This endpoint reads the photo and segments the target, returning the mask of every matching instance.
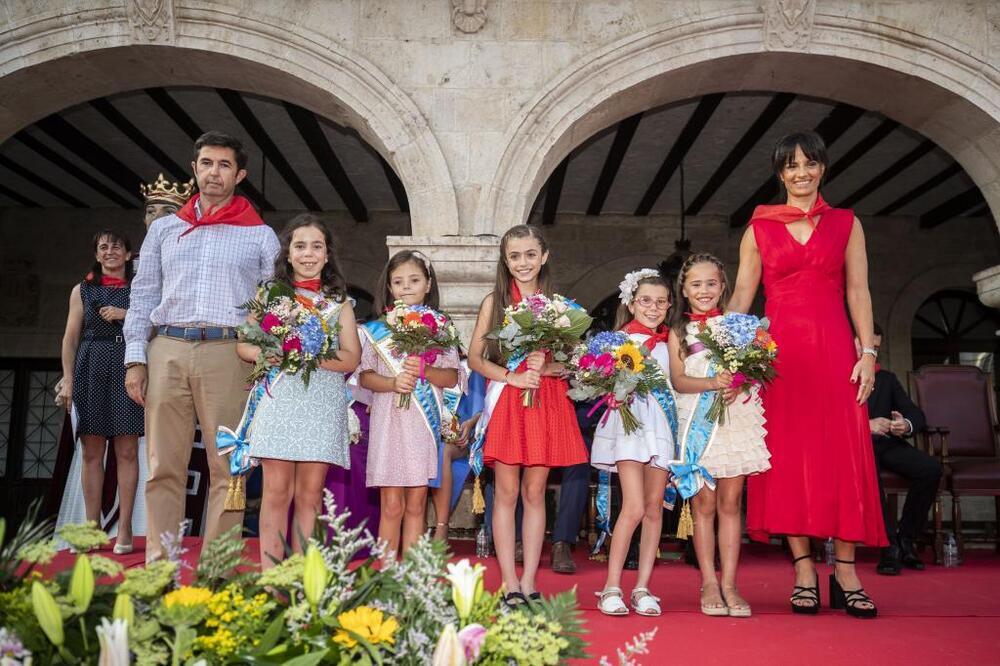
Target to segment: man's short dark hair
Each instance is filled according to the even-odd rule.
[[[883,331],[881,326],[876,322],[874,324],[873,322],[873,327],[874,335],[879,337],[883,336]]]
[[[219,131],[211,130],[201,135],[196,141],[194,145],[194,155],[193,159],[196,163],[201,149],[206,146],[210,146],[228,148],[234,151],[236,158],[237,167],[241,170],[245,169],[248,161],[248,155],[241,141],[234,137]]]

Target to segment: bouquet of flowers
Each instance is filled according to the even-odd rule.
[[[424,366],[433,363],[441,353],[460,346],[461,342],[457,332],[450,318],[446,315],[423,305],[406,305],[402,300],[396,300],[392,309],[386,313],[385,320],[391,332],[391,340],[393,351],[397,358],[414,357],[420,359],[420,376],[418,381],[426,381]],[[403,409],[408,409],[411,402],[411,394],[399,394],[397,398],[397,406]]]
[[[569,364],[573,374],[570,379],[571,387],[567,395],[573,400],[582,401],[600,399],[591,412],[604,405],[609,411],[605,413],[605,419],[610,410],[617,410],[621,418],[624,431],[627,436],[643,426],[630,409],[630,404],[636,396],[644,398],[654,389],[667,389],[669,385],[659,365],[654,362],[647,362],[649,351],[645,346],[634,343],[624,332],[601,332],[577,347]]]
[[[310,375],[323,361],[336,359],[339,324],[329,324],[322,313],[329,304],[321,299],[314,301],[306,297],[297,295],[291,286],[275,280],[263,286],[255,297],[241,306],[252,314],[257,324],[242,324],[238,329],[241,341],[258,346],[261,350],[248,379],[254,383],[266,377],[271,367],[270,359],[280,359],[279,369],[288,374],[301,374],[303,381],[308,385]]]
[[[557,294],[550,298],[542,294],[535,294],[505,308],[502,325],[485,337],[499,341],[501,352],[508,360],[522,358],[535,351],[551,351],[554,361],[563,362],[569,360],[569,353],[590,326],[593,319],[573,301]],[[523,403],[525,407],[535,406],[534,389],[524,389],[523,394]]]
[[[728,313],[703,324],[702,330],[696,335],[709,352],[716,371],[730,371],[733,375],[732,387],[748,393],[753,386],[760,386],[773,380],[775,373],[774,363],[779,349],[767,330],[769,326],[769,319],[741,313]],[[718,392],[707,416],[713,422],[724,423],[726,410],[722,393]]]

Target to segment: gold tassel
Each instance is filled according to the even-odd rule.
[[[485,514],[485,501],[479,476],[475,476],[472,501],[472,514]]]
[[[227,492],[224,505],[224,510],[229,511],[242,511],[246,509],[245,478],[241,475],[229,477]]]
[[[685,501],[678,524],[676,537],[680,539],[686,539],[693,534],[693,520],[690,508],[690,501]]]

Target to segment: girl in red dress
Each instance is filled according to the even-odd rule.
[[[506,594],[505,601],[511,607],[539,598],[535,582],[545,531],[545,493],[549,468],[569,466],[587,462],[588,454],[578,427],[574,408],[568,397],[563,364],[551,362],[543,352],[532,352],[513,373],[506,368],[497,343],[484,337],[503,321],[505,307],[520,302],[523,296],[539,293],[551,296],[548,246],[538,227],[519,225],[507,231],[501,240],[495,288],[482,302],[469,350],[468,366],[491,382],[505,383],[489,417],[483,452],[484,463],[494,467],[495,499],[493,511],[493,537]],[[519,493],[523,503],[522,533],[523,553],[523,573],[519,580],[515,567],[515,509]],[[521,393],[522,389],[536,389],[536,405],[523,407]]]
[[[786,534],[795,564],[795,585],[791,599],[793,612],[815,615],[821,606],[818,575],[809,556],[809,537],[835,538],[836,567],[830,578],[830,607],[845,609],[850,616],[876,617],[876,604],[865,594],[854,567],[855,545],[859,542],[875,546],[886,545],[865,403],[873,387],[876,355],[864,236],[860,222],[850,210],[830,208],[818,192],[828,162],[822,139],[812,131],[788,135],[779,141],[773,153],[773,170],[786,191],[786,205],[757,207],[741,243],[739,272],[729,309],[744,313],[751,307],[759,282],[764,284],[770,331],[778,345],[777,377],[764,393],[767,430],[766,444],[772,455],[770,472],[749,478],[747,529],[753,539],[766,541],[772,534]],[[859,359],[853,344],[852,323],[864,351]]]

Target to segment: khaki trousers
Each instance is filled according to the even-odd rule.
[[[206,543],[244,521],[242,511],[224,511],[229,475],[229,457],[217,455],[215,436],[220,425],[235,429],[242,414],[247,394],[246,379],[250,367],[236,355],[236,340],[199,341],[192,342],[157,335],[149,344],[147,352],[148,370],[145,422],[147,447],[148,471],[145,494],[147,517],[146,562],[165,556],[160,537],[164,532],[176,533],[185,515],[187,477],[196,423],[200,424],[210,472],[207,514],[204,538]]]

